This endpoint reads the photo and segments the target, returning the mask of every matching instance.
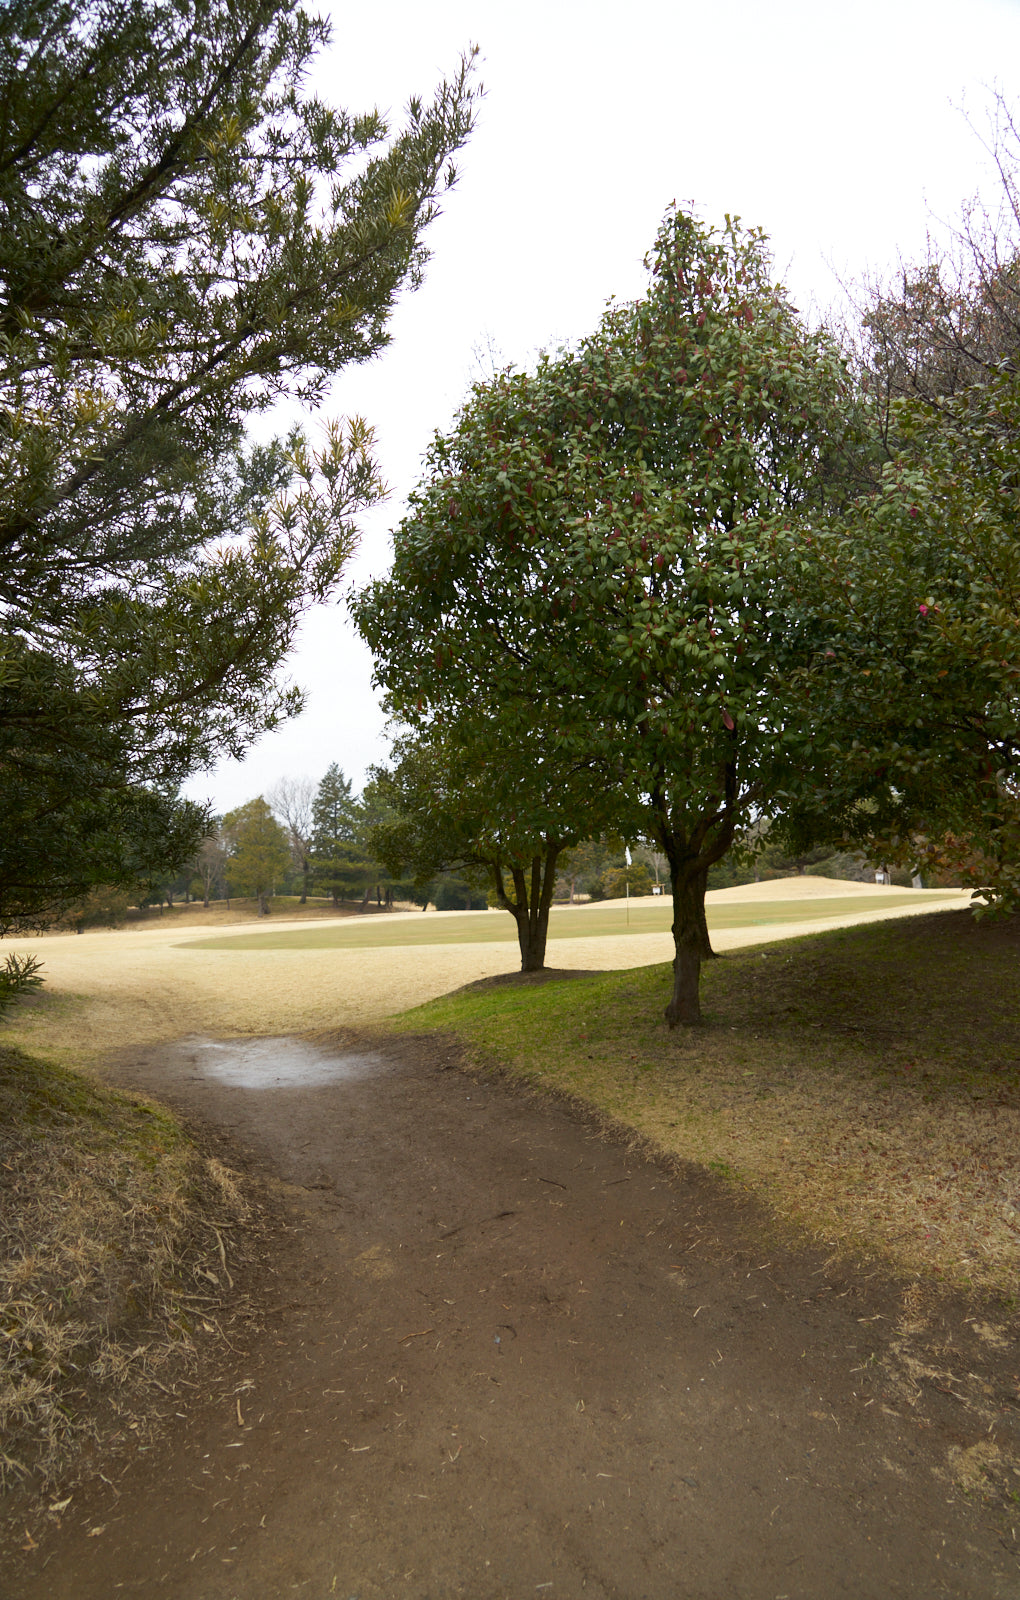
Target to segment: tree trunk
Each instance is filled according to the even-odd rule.
[[[310,872],[310,863],[306,860],[302,860],[302,890],[299,900],[299,904],[303,905],[307,903]]]
[[[257,895],[258,907],[257,912],[258,916],[268,916],[270,911],[269,902],[269,894],[265,891],[259,891]]]
[[[547,843],[543,854],[532,858],[529,874],[521,867],[510,868],[515,892],[513,900],[506,893],[501,866],[495,862],[493,869],[500,904],[513,915],[516,925],[523,972],[540,971],[545,965],[549,918],[555,881],[556,862],[561,852],[561,846]]]
[[[673,994],[664,1014],[671,1029],[679,1025],[694,1025],[701,1022],[700,993],[700,974],[703,957],[713,955],[708,935],[705,908],[707,870],[683,873],[682,869],[674,875],[672,884],[674,915],[672,928],[675,949]]]
[[[522,972],[538,971],[544,967],[547,924],[543,925],[541,919],[533,914],[535,904],[529,902],[527,874],[521,869],[514,867],[512,871],[516,901],[510,906],[516,924]],[[534,884],[536,864],[540,872],[541,858],[535,858],[532,863],[531,879]]]
[[[707,922],[705,899],[707,889],[708,867],[696,874],[694,881],[697,909],[701,960],[715,960],[717,954],[712,947]]]

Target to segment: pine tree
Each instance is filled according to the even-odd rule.
[[[349,895],[363,889],[372,869],[359,842],[359,807],[352,793],[352,781],[346,778],[337,763],[332,763],[318,786],[312,809],[311,855],[314,879],[317,885],[331,895],[336,907]]]
[[[330,27],[288,0],[14,0],[0,9],[0,585],[0,925],[41,919],[94,883],[177,870],[201,838],[201,812],[172,802],[182,777],[226,751],[235,755],[302,703],[279,672],[304,607],[329,593],[356,541],[355,516],[382,492],[367,426],[333,423],[315,451],[297,433],[255,449],[244,445],[246,422],[286,397],[314,406],[336,373],[382,348],[396,295],[422,280],[424,233],[451,178],[450,158],[469,133],[474,95],[466,62],[429,104],[412,101],[403,127],[391,133],[380,114],[351,115],[306,91],[305,79]]]

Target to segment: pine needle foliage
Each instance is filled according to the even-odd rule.
[[[356,514],[383,493],[370,430],[360,419],[331,423],[316,447],[298,433],[257,447],[245,444],[245,425],[283,399],[318,405],[335,373],[380,351],[397,295],[422,281],[425,232],[454,173],[450,160],[470,132],[475,94],[468,57],[430,103],[415,99],[395,130],[375,111],[351,115],[307,91],[306,76],[331,27],[290,0],[18,0],[0,10],[0,830],[0,925],[41,921],[96,882],[113,883],[180,863],[198,840],[201,816],[172,802],[182,777],[226,751],[236,753],[300,706],[300,694],[279,673],[303,609],[330,592],[356,542]]]

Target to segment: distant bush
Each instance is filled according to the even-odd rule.
[[[642,863],[635,862],[631,867],[621,867],[611,868],[603,874],[600,882],[603,893],[599,898],[612,899],[625,897],[629,885],[631,898],[652,895],[653,879],[648,867]]]
[[[87,897],[69,909],[61,925],[72,928],[79,933],[91,928],[111,928],[121,926],[126,920],[129,904],[134,903],[130,891],[114,886],[96,886]]]
[[[488,908],[489,900],[486,891],[459,878],[447,877],[441,879],[436,883],[432,899],[437,910],[483,910]]]

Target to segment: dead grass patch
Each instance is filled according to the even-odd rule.
[[[966,1493],[982,1495],[987,1491],[990,1483],[1002,1474],[1004,1462],[1003,1453],[997,1444],[988,1440],[979,1442],[969,1447],[953,1446],[949,1449],[947,1477]]]
[[[0,1050],[0,1439],[0,1486],[31,1478],[45,1488],[66,1473],[88,1439],[110,1443],[118,1436],[144,1437],[176,1379],[195,1358],[196,1344],[210,1335],[224,1337],[221,1308],[230,1300],[232,1243],[251,1211],[233,1173],[199,1151],[169,1111],[98,1086],[80,1076],[6,1047]]]
[[[668,967],[648,968],[526,990],[492,988],[432,1002],[388,1024],[401,1031],[441,1028],[459,1034],[479,1062],[495,1062],[532,1081],[572,1095],[676,1157],[696,1161],[760,1194],[779,1216],[842,1250],[877,1252],[895,1265],[959,1284],[1016,1296],[1020,1280],[1020,923],[979,924],[965,911],[828,932],[769,948],[735,952],[707,966],[704,981],[706,1027],[670,1035],[660,1018],[668,990]]]

